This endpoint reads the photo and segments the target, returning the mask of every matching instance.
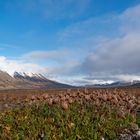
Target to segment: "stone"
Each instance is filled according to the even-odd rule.
[[[10,106],[8,104],[4,104],[4,107],[7,108]]]
[[[122,135],[121,133],[120,136],[115,140],[140,140],[140,130],[137,125],[133,125],[129,130],[128,128],[126,132],[126,129],[125,131]]]

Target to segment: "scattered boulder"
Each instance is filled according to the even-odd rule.
[[[125,129],[125,131],[119,135],[119,137],[115,140],[140,140],[140,127],[139,129],[138,125],[133,125],[131,128],[127,129]]]

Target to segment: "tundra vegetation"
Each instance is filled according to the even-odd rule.
[[[102,89],[98,90],[87,90],[85,89],[81,91],[80,90],[74,91],[69,90],[63,91],[55,91],[59,94],[49,94],[44,92],[31,94],[28,97],[26,101],[24,98],[24,107],[21,99],[22,104],[19,107],[18,104],[20,104],[18,97],[14,98],[14,103],[18,105],[12,108],[7,103],[7,107],[0,111],[0,139],[3,140],[15,139],[16,140],[20,139],[26,140],[24,139],[31,140],[33,139],[48,140],[99,140],[103,138],[106,140],[113,140],[118,137],[119,134],[126,129],[136,124],[140,125],[140,119],[135,114],[134,109],[139,106],[139,94],[126,94],[125,90],[119,89],[107,90]]]

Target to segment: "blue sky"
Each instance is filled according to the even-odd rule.
[[[11,74],[15,71],[36,72],[40,72],[52,79],[68,83],[81,84],[101,82],[107,81],[140,79],[140,66],[138,62],[140,50],[139,42],[140,28],[140,0],[58,0],[12,0],[14,1],[6,0],[1,0],[0,5],[0,69],[7,71]],[[132,57],[128,59],[129,55]]]

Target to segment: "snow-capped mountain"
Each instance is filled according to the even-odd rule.
[[[44,76],[41,74],[32,73],[18,72],[14,72],[14,74],[12,76],[7,73],[8,72],[0,71],[0,89],[41,89],[58,88],[66,88],[71,87],[71,86],[64,84],[53,81],[48,79]]]
[[[108,84],[110,83],[101,84],[87,85],[85,86],[88,87],[128,87],[129,85],[129,87],[133,86],[137,86],[140,87],[140,81],[136,80],[134,80],[129,82],[123,81],[119,81],[115,82]]]
[[[18,73],[20,72],[14,72],[13,78],[14,77],[16,79],[27,80],[35,82],[44,82],[49,81],[46,77],[41,74],[31,73],[24,73],[26,72],[20,73],[22,72]]]

